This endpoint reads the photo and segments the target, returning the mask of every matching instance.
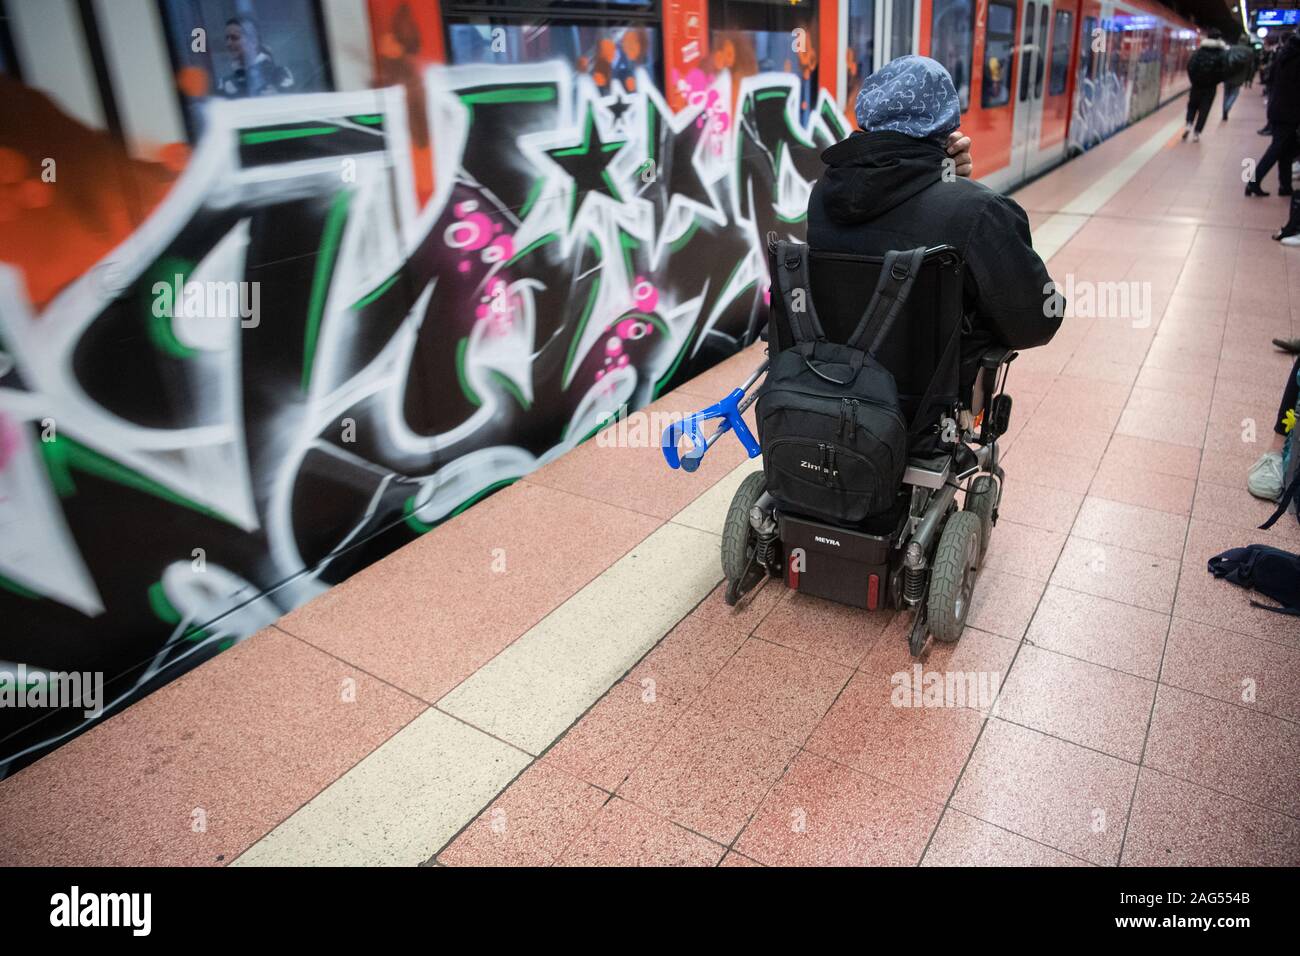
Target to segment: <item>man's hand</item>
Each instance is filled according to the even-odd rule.
[[[973,167],[971,152],[972,141],[959,130],[949,134],[946,146],[947,155],[955,160],[955,171],[958,176],[970,177]]]

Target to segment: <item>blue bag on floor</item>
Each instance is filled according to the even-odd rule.
[[[1256,591],[1282,605],[1275,607],[1251,600],[1251,605],[1287,615],[1300,616],[1300,556],[1265,545],[1254,544],[1244,548],[1231,549],[1209,559],[1207,570],[1217,578],[1221,578],[1249,590]]]

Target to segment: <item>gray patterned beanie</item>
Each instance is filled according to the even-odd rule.
[[[906,55],[895,59],[865,79],[856,101],[855,112],[860,128],[867,132],[890,130],[918,139],[943,139],[960,126],[960,102],[950,75],[942,65],[931,58],[915,55]]]

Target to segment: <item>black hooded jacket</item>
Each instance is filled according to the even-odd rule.
[[[949,244],[964,257],[966,313],[972,318],[973,331],[963,342],[964,354],[995,342],[1017,350],[1047,344],[1059,327],[1065,301],[1053,292],[1047,268],[1033,249],[1027,216],[1017,203],[979,183],[960,177],[944,177],[945,149],[937,143],[887,131],[855,134],[822,152],[827,169],[813,189],[809,204],[807,239],[813,249],[861,255],[882,255],[889,250]]]
[[[1275,127],[1294,127],[1300,124],[1300,40],[1293,35],[1287,39],[1275,55],[1272,65],[1271,84],[1266,115],[1269,124]]]

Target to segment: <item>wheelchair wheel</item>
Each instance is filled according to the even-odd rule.
[[[964,510],[977,516],[980,524],[980,546],[978,552],[978,563],[982,566],[991,538],[993,527],[993,515],[1000,497],[1000,488],[997,479],[991,475],[985,474],[977,476],[973,481],[967,493]]]
[[[932,568],[927,610],[930,631],[936,640],[949,643],[957,641],[963,630],[970,606],[979,560],[981,526],[979,516],[970,511],[960,511],[950,516],[941,535]]]
[[[764,474],[760,471],[756,471],[745,478],[736,492],[728,509],[723,531],[721,553],[723,573],[729,583],[739,582],[747,569],[756,544],[756,535],[751,526],[749,516],[752,508],[764,491]]]

